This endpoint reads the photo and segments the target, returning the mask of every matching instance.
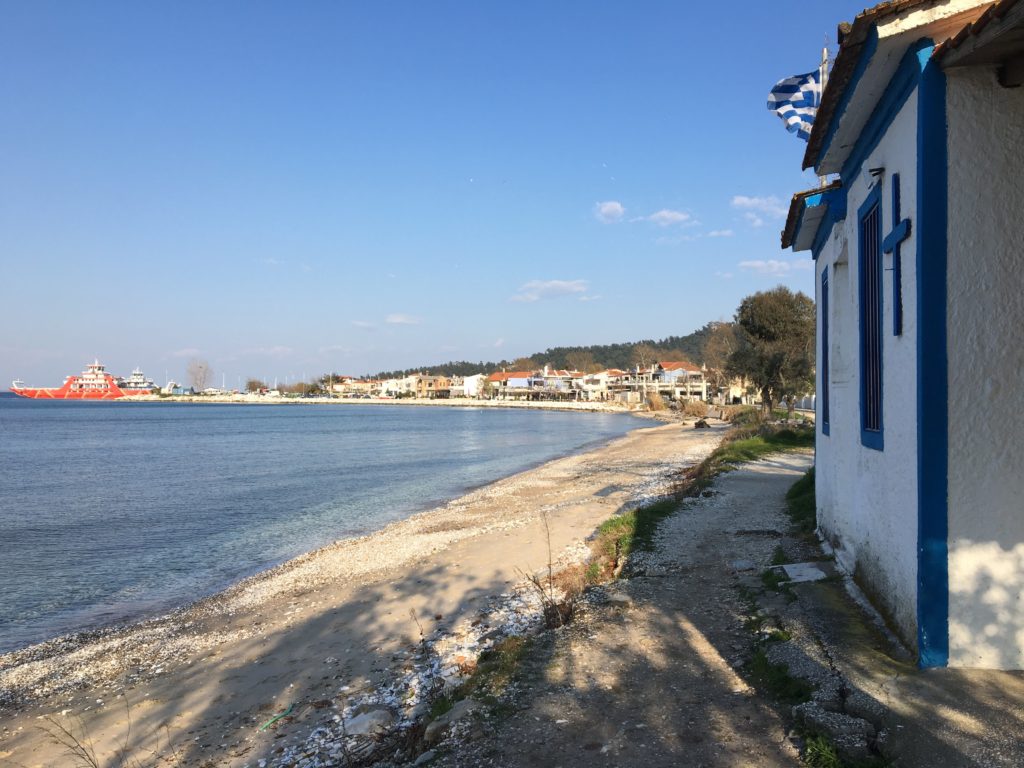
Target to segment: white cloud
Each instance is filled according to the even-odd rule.
[[[789,274],[793,271],[798,271],[812,268],[812,264],[809,260],[799,260],[788,261],[778,260],[753,260],[740,262],[738,266],[743,270],[756,272],[760,274],[775,276],[784,276]]]
[[[722,237],[732,237],[734,234],[733,230],[729,229],[722,230],[713,230],[707,233],[707,237],[713,238]]]
[[[737,209],[751,211],[755,211],[770,217],[779,218],[785,217],[789,209],[775,196],[755,196],[735,195],[731,201],[731,205]]]
[[[763,226],[765,222],[759,215],[748,211],[743,214],[745,219],[749,222],[752,227],[758,228]]]
[[[360,320],[351,320],[351,325],[357,328],[368,330],[373,329],[377,326],[373,323],[368,321]]]
[[[622,219],[625,214],[625,208],[617,201],[606,201],[604,202],[599,202],[595,204],[594,214],[597,219],[603,223],[613,223]]]
[[[503,338],[499,338],[494,342],[493,347],[497,349],[498,349],[502,348],[505,344],[505,339]]]
[[[690,214],[685,212],[667,209],[662,209],[642,219],[663,227],[687,223],[691,221],[692,218]]]
[[[522,285],[517,294],[511,297],[511,301],[530,303],[543,299],[586,292],[588,288],[588,281],[584,280],[550,280],[546,281],[534,280]]]
[[[419,325],[422,321],[420,318],[401,313],[389,314],[385,319],[385,323],[393,325]]]

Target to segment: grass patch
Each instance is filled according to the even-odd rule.
[[[801,756],[804,763],[812,768],[888,768],[892,763],[880,757],[870,757],[864,760],[849,761],[842,758],[833,742],[828,736],[818,733],[804,734],[804,748]]]
[[[843,764],[832,741],[822,734],[814,734],[805,738],[804,744],[803,761],[812,768],[842,768]]]
[[[814,431],[807,428],[776,428],[767,426],[760,428],[752,434],[748,434],[723,443],[718,452],[717,461],[722,464],[734,464],[756,460],[775,452],[814,447]]]
[[[803,477],[796,481],[786,494],[789,515],[794,525],[803,534],[813,534],[816,527],[815,468],[811,467]]]
[[[734,426],[711,455],[699,464],[684,471],[679,494],[683,496],[697,496],[709,487],[716,476],[724,472],[734,469],[737,464],[757,460],[773,453],[811,448],[814,444],[814,429],[800,425],[792,428],[756,422],[751,425]]]
[[[767,588],[777,592],[781,592],[789,580],[783,569],[775,568],[768,568],[762,574],[762,582]]]
[[[809,701],[814,688],[810,684],[789,674],[788,665],[771,663],[763,649],[759,648],[754,654],[747,666],[748,671],[757,686],[782,703],[793,705]]]
[[[614,577],[621,568],[623,562],[632,552],[651,549],[658,524],[677,510],[680,502],[675,499],[667,499],[645,507],[637,508],[611,518],[600,524],[591,547],[593,556],[586,572],[588,584]]]
[[[532,641],[528,638],[520,636],[511,636],[495,644],[492,648],[481,653],[470,676],[451,693],[440,697],[433,702],[430,713],[431,720],[444,714],[451,709],[455,702],[469,697],[492,704],[497,702],[515,679],[522,662],[531,649]]]
[[[784,548],[780,545],[777,545],[774,549],[770,564],[773,565],[784,565],[791,562],[790,558],[786,555]]]

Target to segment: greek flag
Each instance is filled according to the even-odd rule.
[[[821,93],[820,72],[816,70],[809,73],[786,78],[778,82],[770,92],[767,104],[769,110],[775,112],[785,124],[788,131],[807,141],[810,135],[811,129],[820,100]]]

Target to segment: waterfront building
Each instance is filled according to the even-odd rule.
[[[1019,447],[1024,435],[1024,416],[1018,389],[1024,362],[1024,183],[1024,1],[900,0],[875,6],[840,28],[839,50],[810,133],[803,166],[832,182],[794,195],[781,243],[814,258],[818,321],[816,484],[819,532],[835,549],[836,556],[925,665],[1024,669],[1024,482]]]

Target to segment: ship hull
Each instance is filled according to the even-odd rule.
[[[18,396],[35,399],[80,400],[107,400],[118,399],[129,394],[149,394],[145,392],[132,390],[125,391],[115,386],[107,390],[85,391],[74,391],[67,387],[55,388],[13,388],[9,390]]]

